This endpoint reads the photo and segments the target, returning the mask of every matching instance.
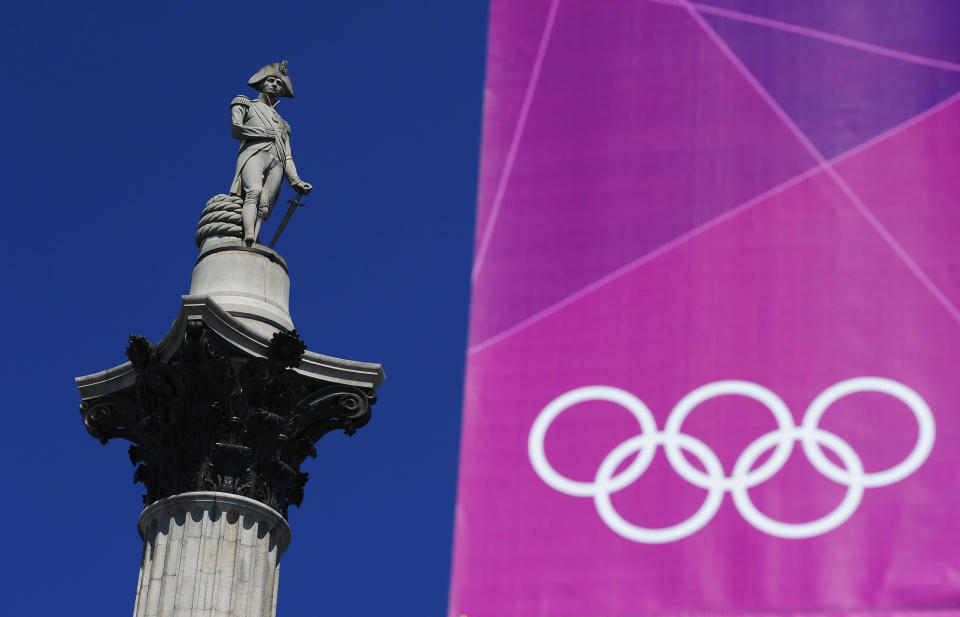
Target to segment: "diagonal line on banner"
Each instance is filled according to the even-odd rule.
[[[550,5],[524,98],[499,181],[491,206],[491,210],[482,234],[474,261],[471,277],[471,282],[475,282],[483,265],[484,260],[498,216],[528,116],[535,91],[537,87],[542,66],[553,28],[560,0],[552,0]]]
[[[948,61],[910,53],[827,32],[786,22],[696,2],[688,3],[702,14],[708,14],[804,36],[878,55],[911,63],[960,73],[960,64]],[[683,0],[645,0],[651,2],[685,8]]]
[[[468,348],[468,354],[475,353],[512,335],[587,295],[648,262],[684,244],[714,227],[784,191],[821,171],[821,166],[817,165],[772,188],[740,205],[683,234],[607,274],[572,294],[482,342]]]
[[[477,353],[510,337],[620,277],[682,245],[718,225],[762,203],[796,184],[821,172],[828,166],[833,166],[895,136],[940,111],[960,102],[960,91],[930,108],[918,114],[827,161],[822,162],[737,206],[732,209],[617,269],[573,293],[502,331],[468,348],[468,354]]]
[[[808,151],[823,167],[826,172],[891,249],[943,307],[956,322],[960,323],[960,312],[919,266],[827,160],[776,101],[716,32],[687,0],[680,0],[691,16],[760,96]]]

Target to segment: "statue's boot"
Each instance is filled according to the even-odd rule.
[[[248,246],[252,246],[255,242],[258,231],[259,223],[257,215],[257,204],[248,198],[244,201],[241,214],[242,218],[242,224],[244,236],[244,243]]]

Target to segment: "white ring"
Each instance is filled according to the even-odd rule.
[[[752,486],[762,483],[779,471],[786,463],[792,452],[794,440],[790,436],[790,431],[795,427],[792,415],[784,402],[775,393],[755,383],[736,380],[724,380],[710,383],[695,389],[679,401],[671,412],[663,432],[668,437],[663,441],[668,459],[676,472],[687,481],[701,488],[710,489],[712,481],[708,476],[691,465],[682,454],[673,437],[680,435],[682,424],[693,409],[707,400],[720,396],[737,395],[752,399],[766,406],[772,413],[779,429],[777,433],[782,436],[773,455],[758,468],[747,474],[743,481]]]
[[[544,408],[533,424],[528,438],[528,452],[532,466],[543,481],[556,490],[572,496],[587,497],[594,494],[595,486],[593,482],[574,481],[556,472],[547,459],[544,448],[546,432],[553,420],[568,408],[579,403],[595,400],[612,402],[620,405],[629,411],[637,418],[642,434],[654,435],[658,433],[654,418],[647,406],[640,399],[625,391],[611,386],[586,386],[568,392],[556,398]],[[643,452],[619,475],[611,479],[610,492],[615,492],[629,485],[643,474],[652,462],[656,449],[652,448]]]
[[[859,377],[842,381],[827,389],[814,399],[808,408],[803,420],[804,435],[813,435],[812,431],[819,430],[819,422],[827,409],[840,398],[859,392],[880,392],[894,397],[906,404],[916,418],[919,430],[916,444],[910,454],[898,464],[886,470],[864,474],[864,486],[869,487],[885,486],[900,481],[918,469],[929,455],[934,445],[935,433],[935,424],[932,412],[927,404],[915,391],[900,383],[880,377]],[[808,439],[803,439],[802,443],[805,453],[816,469],[829,478],[841,484],[848,483],[848,472],[838,467],[825,456],[817,443]]]
[[[630,455],[641,450],[656,451],[657,441],[662,441],[663,434],[657,436],[641,435],[629,439],[617,446],[602,462],[597,472],[595,482],[598,491],[594,494],[594,502],[601,519],[616,533],[630,540],[650,544],[658,544],[676,541],[691,535],[710,522],[722,503],[724,492],[720,482],[716,482],[709,490],[705,501],[695,514],[683,522],[669,527],[652,529],[638,526],[627,521],[615,510],[610,499],[610,491],[604,489],[611,485],[612,476],[618,466]],[[703,464],[711,478],[722,480],[724,476],[721,463],[712,450],[700,441],[688,435],[676,435],[678,446],[694,454]]]
[[[790,539],[808,538],[829,532],[845,522],[855,512],[861,501],[865,490],[863,465],[860,459],[852,448],[842,439],[831,433],[817,429],[800,437],[806,441],[817,441],[822,442],[837,454],[848,468],[849,475],[853,480],[844,483],[848,488],[843,500],[833,511],[819,519],[804,523],[786,523],[775,520],[760,512],[750,499],[747,485],[735,485],[731,491],[734,503],[743,518],[754,527],[770,535]],[[749,469],[759,456],[773,445],[778,439],[777,433],[773,432],[765,435],[753,442],[746,448],[735,466]]]

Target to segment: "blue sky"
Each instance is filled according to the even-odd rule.
[[[132,611],[141,545],[135,529],[143,487],[134,484],[124,442],[101,446],[83,430],[73,378],[122,363],[128,335],[137,333],[156,341],[167,331],[186,292],[195,255],[194,229],[206,199],[229,188],[237,144],[229,135],[229,101],[237,94],[252,94],[245,80],[264,64],[287,58],[298,98],[283,101],[278,111],[293,125],[292,147],[301,176],[316,187],[276,246],[291,264],[293,321],[313,352],[383,364],[387,375],[371,424],[351,438],[333,433],[319,442],[319,457],[303,465],[310,475],[303,507],[290,510],[294,539],[282,562],[279,615],[424,616],[445,613],[449,573],[483,84],[487,5],[482,0],[267,3],[18,3],[6,7],[0,39],[8,66],[2,107],[7,251],[3,261],[7,331],[3,356],[5,436],[3,451],[5,556],[0,562],[7,615],[124,615]],[[268,239],[280,216],[265,225]]]

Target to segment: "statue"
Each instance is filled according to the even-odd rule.
[[[231,135],[241,141],[234,177],[229,194],[242,199],[241,217],[243,241],[248,247],[257,241],[261,223],[269,217],[276,202],[284,175],[297,192],[304,195],[311,193],[312,185],[300,179],[293,160],[290,147],[290,127],[275,110],[280,97],[294,98],[293,86],[287,71],[287,62],[267,64],[249,79],[248,84],[260,92],[254,101],[241,94],[231,101]]]

